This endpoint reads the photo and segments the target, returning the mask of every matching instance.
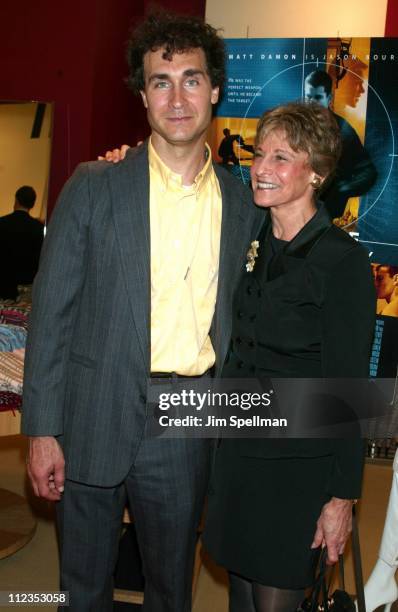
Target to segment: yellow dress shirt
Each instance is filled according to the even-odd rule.
[[[202,374],[215,364],[215,355],[209,334],[215,307],[218,277],[222,207],[222,201],[220,187],[212,165],[210,150],[207,146],[207,162],[190,187],[182,185],[182,176],[172,172],[161,160],[149,141],[151,264],[151,372],[175,372],[181,375],[193,376]]]

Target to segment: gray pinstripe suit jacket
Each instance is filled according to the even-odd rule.
[[[124,161],[116,165],[99,162],[81,164],[66,184],[54,212],[44,244],[39,271],[34,284],[33,305],[26,354],[22,430],[27,435],[58,435],[65,451],[67,478],[99,486],[113,486],[123,480],[132,464],[144,430],[146,413],[145,396],[150,363],[150,262],[149,177],[147,145],[129,151]],[[222,168],[215,166],[221,188],[223,202],[219,281],[216,308],[211,333],[217,357],[216,371],[220,370],[228,348],[231,328],[231,309],[232,293],[250,242],[257,234],[263,215],[253,204],[249,190]]]

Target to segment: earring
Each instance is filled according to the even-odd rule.
[[[321,179],[317,176],[315,176],[313,180],[312,180],[310,184],[313,188],[315,190],[319,189],[319,188],[321,185]]]

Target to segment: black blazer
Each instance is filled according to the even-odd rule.
[[[229,362],[224,370],[224,375],[247,377],[325,378],[368,377],[370,352],[374,330],[375,312],[375,291],[367,251],[346,233],[332,224],[325,209],[321,206],[316,214],[290,243],[271,259],[270,254],[271,225],[267,223],[259,237],[259,254],[253,272],[244,272],[234,304],[232,348]],[[330,494],[341,498],[359,497],[363,459],[363,447],[360,440],[342,439],[301,439],[239,440],[240,454],[253,457],[307,457],[335,455],[335,463],[328,488]]]

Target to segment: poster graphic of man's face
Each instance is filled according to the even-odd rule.
[[[318,103],[322,107],[328,108],[331,99],[331,95],[327,93],[323,85],[315,87],[308,82],[305,82],[305,88],[304,90],[305,100],[309,102],[314,102]]]

